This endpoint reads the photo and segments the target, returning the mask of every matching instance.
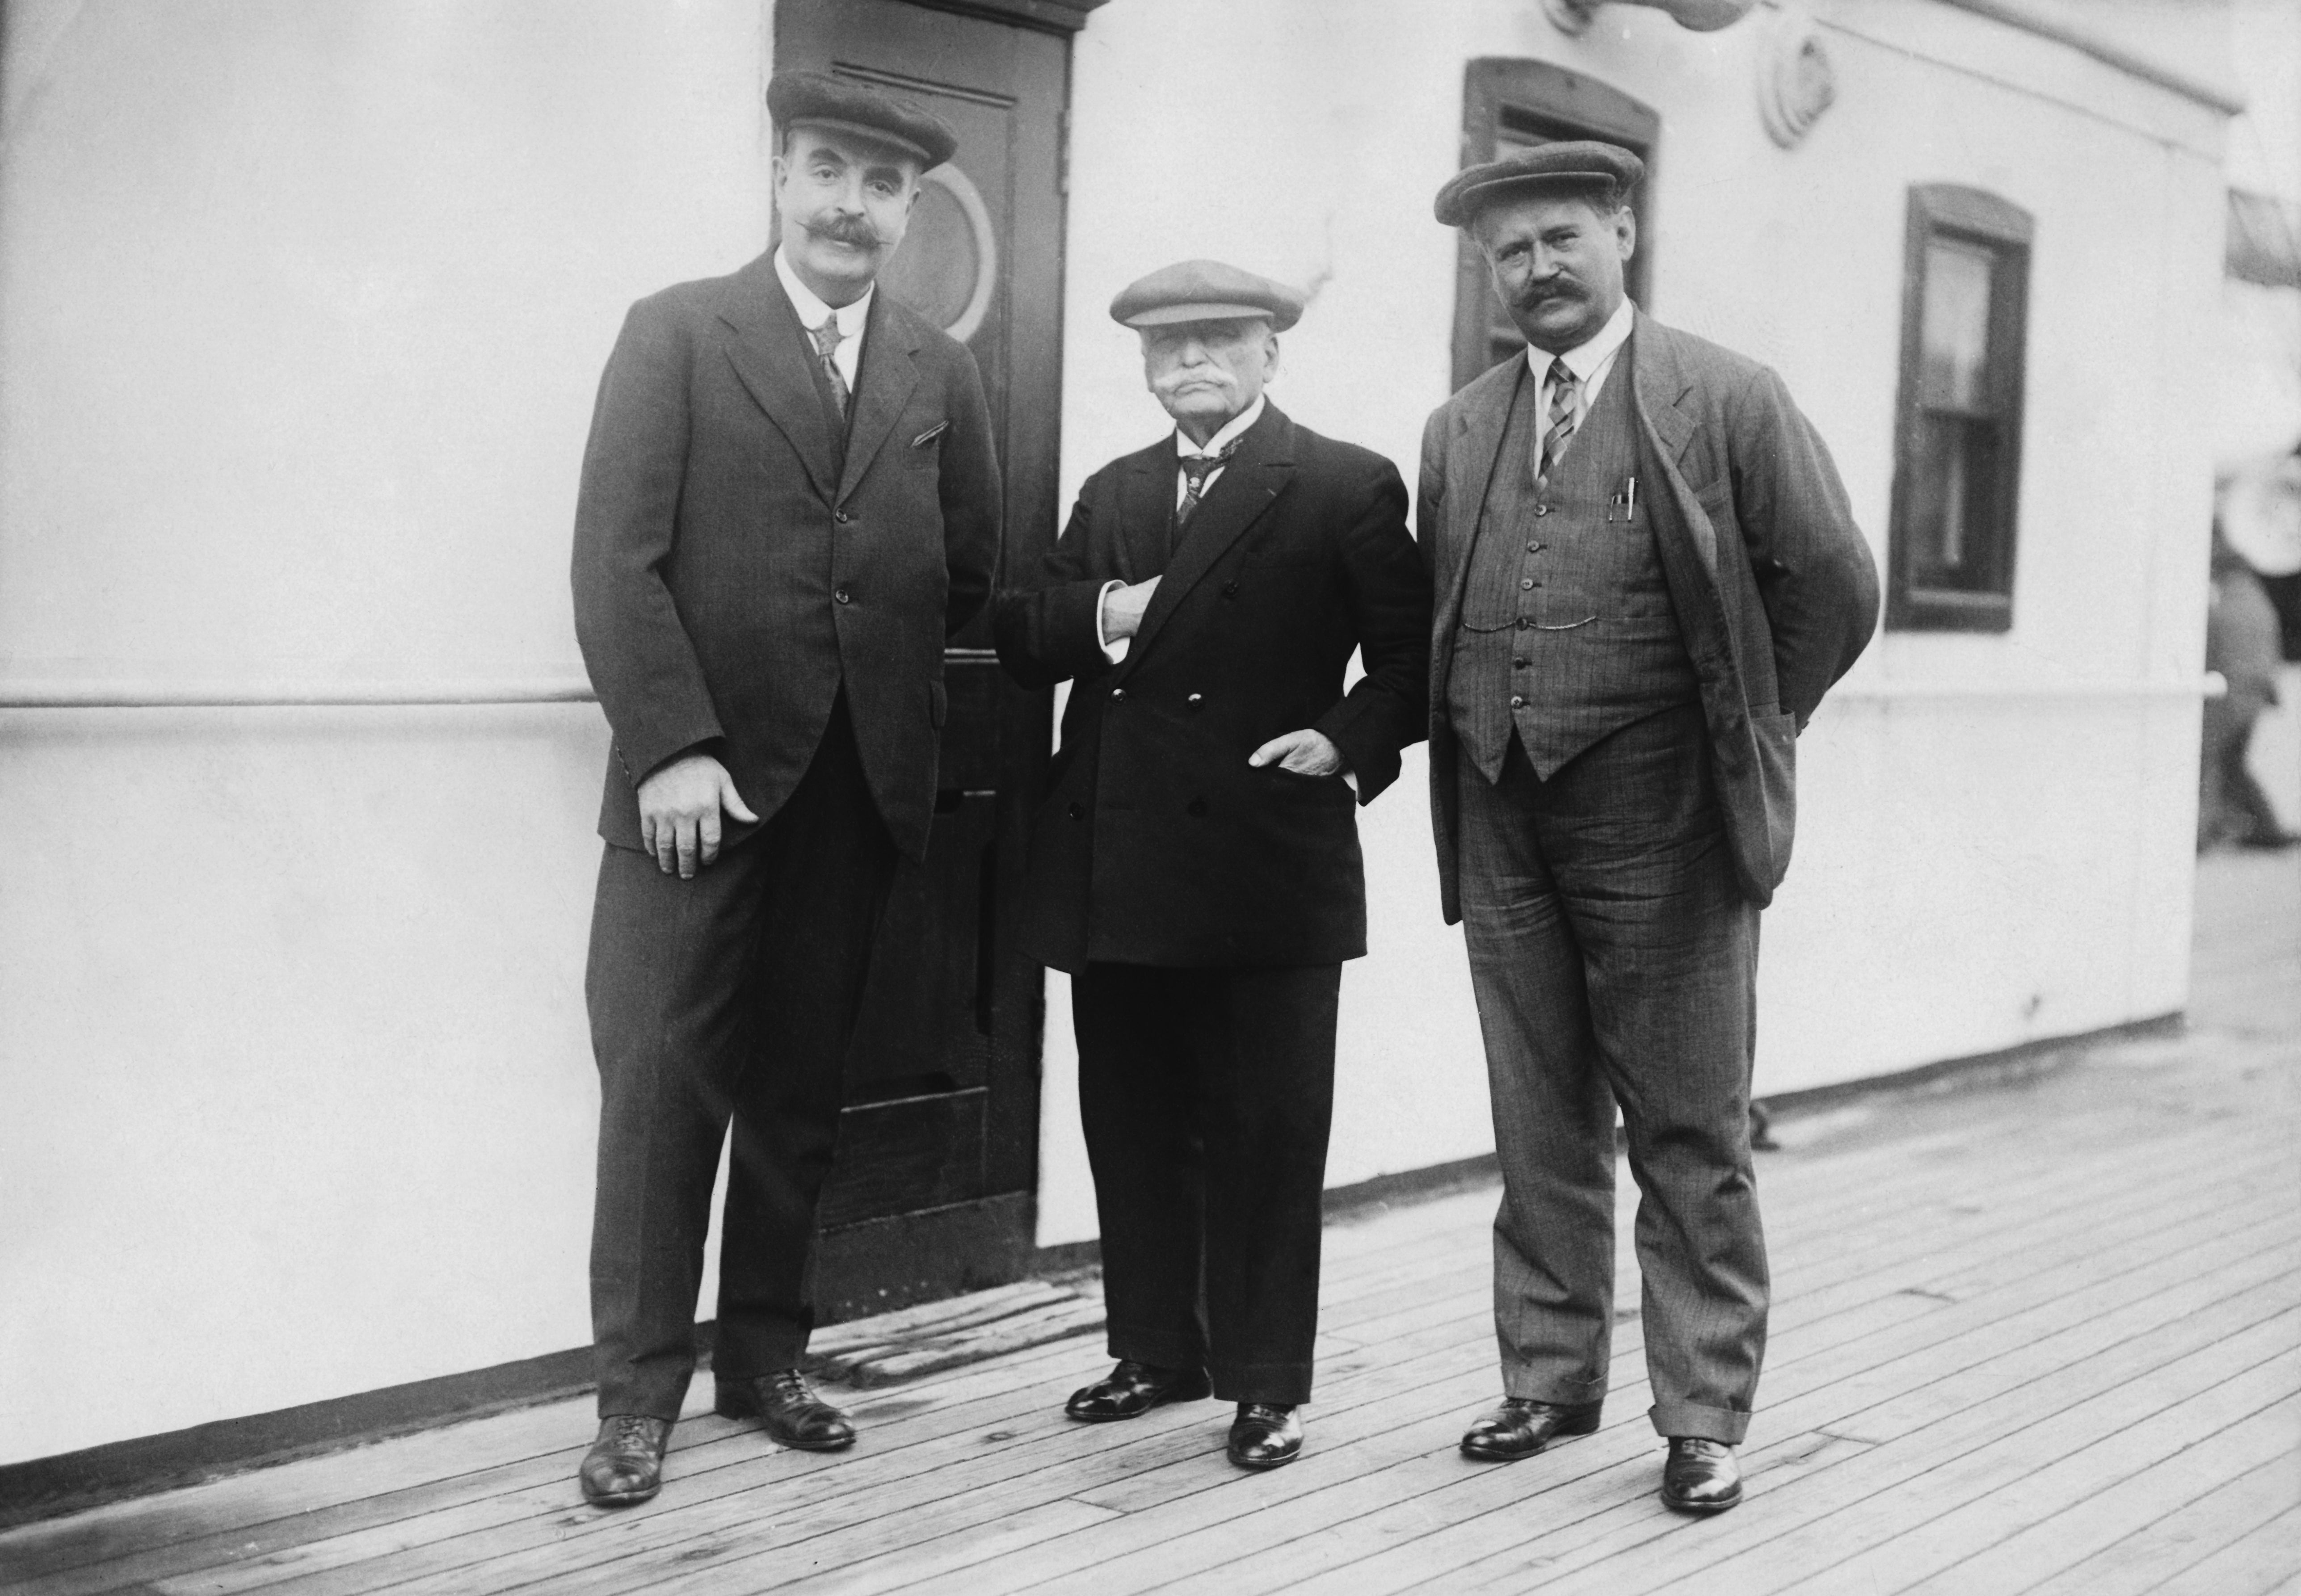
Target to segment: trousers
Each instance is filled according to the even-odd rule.
[[[1494,1225],[1494,1318],[1507,1394],[1568,1405],[1599,1400],[1607,1390],[1613,1307],[1614,1124],[1618,1104],[1639,1199],[1634,1228],[1654,1427],[1660,1433],[1740,1443],[1749,1423],[1765,1341],[1770,1283],[1747,1129],[1759,912],[1738,890],[1711,776],[1701,709],[1686,705],[1622,727],[1542,781],[1514,740],[1498,781],[1490,784],[1465,757],[1460,766],[1462,910],[1475,996],[1484,1040],[1504,1191]]]
[[[603,850],[585,990],[602,1095],[590,1282],[600,1413],[676,1417],[695,1365],[694,1329],[715,1174],[732,1128],[713,1364],[717,1378],[732,1381],[797,1365],[814,1322],[809,1266],[816,1203],[834,1152],[845,1060],[898,855],[867,789],[842,694],[805,775],[780,810],[690,881],[660,872],[652,855],[610,846]]]
[[[1331,1111],[1340,965],[1253,968],[1176,968],[1091,962],[1072,982],[1082,1116],[1098,1200],[1110,1355],[1170,1367],[1207,1369],[1217,1398],[1296,1405],[1310,1397],[1323,1223],[1322,1195]]]

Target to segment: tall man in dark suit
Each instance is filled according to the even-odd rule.
[[[998,552],[1000,490],[979,374],[966,349],[872,289],[880,267],[901,239],[921,173],[953,153],[949,129],[916,107],[823,74],[789,72],[769,85],[781,246],[732,276],[669,288],[633,306],[603,377],[582,473],[573,565],[578,639],[615,740],[598,823],[604,840],[586,990],[603,1095],[590,1278],[602,1428],[579,1476],[587,1499],[614,1505],[651,1497],[693,1365],[692,1332],[715,1165],[732,1119],[714,1370],[719,1412],[757,1416],[781,1444],[826,1450],[851,1443],[854,1431],[796,1372],[812,1323],[807,1261],[816,1199],[833,1156],[842,1062],[897,857],[923,853],[933,813],[945,638],[985,602]]]
[[[1250,1469],[1291,1462],[1303,1442],[1297,1407],[1309,1397],[1341,962],[1366,952],[1363,872],[1353,814],[1398,775],[1401,748],[1421,737],[1429,589],[1405,525],[1406,490],[1389,462],[1293,423],[1261,392],[1303,301],[1293,290],[1220,263],[1198,260],[1154,272],[1117,296],[1111,314],[1141,333],[1148,382],[1178,430],[1092,474],[1033,586],[1000,597],[995,630],[1001,660],[1027,686],[1073,681],[1048,793],[1031,829],[1022,947],[1072,977],[1083,1121],[1097,1191],[1113,1373],[1074,1395],[1067,1412],[1085,1422],[1131,1418],[1163,1402],[1216,1395],[1238,1404],[1227,1455]],[[1356,650],[1367,673],[1346,695],[1343,672]]]
[[[1418,536],[1435,574],[1430,765],[1444,913],[1463,921],[1489,1068],[1504,1195],[1495,1224],[1495,1312],[1506,1400],[1462,1438],[1469,1456],[1510,1460],[1596,1427],[1607,1381],[1612,1308],[1613,1134],[1619,1102],[1641,1198],[1636,1224],[1653,1425],[1669,1441],[1661,1497],[1681,1511],[1722,1511],[1741,1498],[1737,1462],[1761,1362],[1770,1288],[1747,1133],[1759,918],[1790,855],[1795,736],[1871,636],[1878,602],[1875,567],[1825,447],[1771,371],[1638,313],[1622,293],[1636,228],[1626,197],[1643,172],[1635,155],[1609,144],[1558,143],[1462,171],[1437,196],[1437,220],[1469,230],[1529,350],[1472,382],[1429,418],[1419,473]]]

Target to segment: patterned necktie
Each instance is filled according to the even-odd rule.
[[[1577,379],[1561,358],[1554,358],[1548,374],[1551,389],[1548,408],[1548,422],[1542,447],[1539,474],[1546,479],[1564,453],[1577,428]]]
[[[1234,440],[1217,454],[1182,456],[1180,464],[1184,479],[1184,492],[1176,513],[1175,528],[1178,536],[1202,499],[1208,477],[1226,464],[1240,447],[1243,438]]]
[[[848,411],[850,397],[849,390],[834,358],[834,352],[843,338],[835,313],[826,318],[822,325],[809,331],[821,366],[827,379],[840,414],[843,418]]]

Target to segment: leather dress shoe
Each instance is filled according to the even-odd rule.
[[[1558,1437],[1587,1435],[1598,1430],[1602,1408],[1600,1402],[1562,1406],[1523,1398],[1506,1398],[1499,1406],[1472,1423],[1460,1440],[1460,1450],[1466,1456],[1486,1461],[1516,1461],[1539,1453]]]
[[[1273,1469],[1293,1460],[1301,1451],[1305,1433],[1295,1406],[1242,1401],[1229,1432],[1226,1451],[1231,1462],[1248,1469]]]
[[[1703,1514],[1722,1512],[1742,1500],[1743,1488],[1737,1460],[1732,1445],[1703,1438],[1669,1437],[1661,1498],[1669,1508],[1686,1513]]]
[[[758,1417],[769,1438],[783,1447],[816,1451],[838,1450],[852,1445],[856,1438],[855,1427],[844,1413],[818,1398],[798,1369],[790,1368],[715,1384],[715,1412],[729,1417]]]
[[[1151,1408],[1169,1402],[1202,1400],[1212,1393],[1209,1380],[1202,1369],[1173,1369],[1130,1359],[1120,1359],[1108,1377],[1075,1392],[1065,1406],[1067,1417],[1083,1422],[1106,1422],[1134,1418]]]
[[[673,1424],[671,1420],[640,1415],[616,1415],[603,1418],[597,1438],[579,1466],[579,1480],[585,1500],[602,1506],[623,1506],[644,1502],[657,1494],[661,1484],[663,1461]]]

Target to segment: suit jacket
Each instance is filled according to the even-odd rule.
[[[767,255],[730,276],[674,286],[633,305],[603,375],[585,456],[575,525],[573,576],[578,641],[615,740],[598,819],[601,837],[617,847],[640,846],[635,784],[665,760],[704,744],[724,763],[746,803],[765,820],[788,798],[807,769],[842,683],[874,801],[898,846],[915,858],[924,851],[933,807],[946,637],[981,607],[992,587],[1000,529],[1000,484],[978,371],[969,351],[880,292],[873,297],[841,468],[810,344]]]
[[[1661,325],[1641,313],[1611,381],[1629,380],[1636,426],[1637,477],[1678,620],[1697,673],[1716,784],[1739,882],[1753,902],[1768,904],[1789,862],[1795,820],[1795,739],[1829,688],[1853,664],[1874,631],[1879,602],[1876,565],[1824,444],[1771,370],[1707,341]],[[1417,519],[1422,555],[1433,572],[1435,610],[1431,643],[1430,770],[1443,910],[1449,923],[1459,920],[1457,760],[1446,709],[1446,687],[1472,540],[1502,438],[1519,363],[1509,361],[1472,382],[1431,415],[1424,431]]]
[[[1423,735],[1429,588],[1406,528],[1405,486],[1387,460],[1296,425],[1272,405],[1254,425],[1167,555],[1178,470],[1172,435],[1106,466],[1085,481],[1067,527],[1030,588],[1001,594],[994,625],[1000,659],[1025,686],[1074,681],[1047,791],[1032,823],[1022,915],[1024,950],[1052,966],[1075,972],[1089,960],[1190,967],[1331,964],[1365,952],[1363,872],[1349,785],[1246,763],[1262,742],[1308,727],[1335,741],[1368,802],[1398,775],[1401,748]],[[1111,666],[1098,644],[1099,595],[1109,580],[1141,581],[1164,574],[1125,660]],[[1367,673],[1345,696],[1343,672],[1357,650]]]

